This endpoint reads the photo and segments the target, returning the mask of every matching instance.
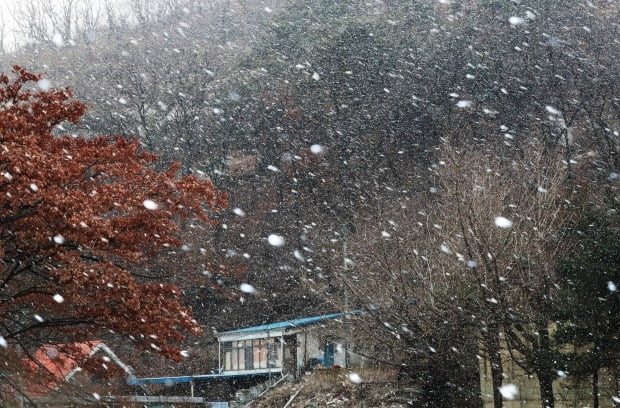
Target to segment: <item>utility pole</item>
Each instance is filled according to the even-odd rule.
[[[347,247],[346,236],[343,236],[342,253],[343,251],[343,273],[345,280],[347,276],[348,267],[347,256]],[[343,291],[344,301],[344,312],[347,313],[349,312],[349,291],[346,283],[344,283]]]
[[[349,222],[342,225],[340,229],[342,244],[342,252],[343,262],[342,266],[343,270],[342,276],[343,282],[343,294],[344,310],[343,310],[345,322],[344,321],[345,337],[345,344],[343,344],[345,361],[344,362],[347,368],[349,365],[349,346],[347,344],[351,337],[351,329],[349,321],[350,306],[349,291],[347,283],[349,265],[347,241],[350,234],[354,232],[355,228],[352,223]]]

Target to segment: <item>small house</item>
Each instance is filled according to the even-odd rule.
[[[81,398],[85,395],[104,395],[118,390],[119,386],[124,385],[126,376],[133,376],[132,368],[123,363],[113,351],[103,341],[90,341],[82,343],[54,344],[45,345],[34,351],[29,358],[23,361],[26,373],[21,389],[17,391],[23,401],[34,402],[40,405],[49,405],[76,397]]]
[[[129,378],[127,383],[133,386],[165,385],[168,390],[176,393],[174,397],[160,396],[137,396],[127,399],[135,402],[148,400],[162,402],[180,398],[195,402],[216,401],[229,401],[236,398],[239,390],[246,389],[259,390],[261,385],[276,383],[289,375],[296,377],[315,366],[332,367],[346,367],[363,364],[363,357],[351,352],[352,346],[343,340],[350,327],[349,317],[363,313],[362,312],[337,313],[289,320],[215,333],[218,343],[219,365],[209,374],[199,374],[173,377]]]
[[[360,358],[350,351],[342,337],[338,335],[346,327],[348,318],[344,312],[324,315],[289,320],[222,332],[215,334],[219,344],[219,374],[247,374],[247,375],[271,373],[284,375],[289,374],[296,376],[312,366],[319,365],[326,367],[338,366],[346,367]]]

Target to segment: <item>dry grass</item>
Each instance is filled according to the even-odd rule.
[[[305,375],[299,382],[286,384],[267,393],[259,399],[254,401],[250,406],[256,408],[284,407],[293,395],[298,393],[287,408],[340,407],[402,407],[411,406],[406,398],[398,396],[403,390],[396,381],[396,371],[391,369],[382,369],[368,368],[355,370],[325,368],[316,370]],[[357,374],[361,382],[357,383],[351,381],[351,374]]]

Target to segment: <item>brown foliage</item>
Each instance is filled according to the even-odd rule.
[[[100,136],[88,139],[76,136],[54,135],[55,127],[65,121],[76,123],[85,110],[83,103],[73,100],[69,89],[29,89],[42,78],[16,66],[13,77],[0,75],[0,242],[0,337],[34,347],[44,341],[82,341],[106,331],[129,335],[139,346],[152,348],[173,359],[180,357],[174,344],[182,339],[185,333],[197,333],[201,328],[192,318],[190,309],[182,305],[179,289],[171,284],[143,284],[130,272],[135,265],[154,256],[163,247],[180,246],[178,220],[191,218],[210,223],[208,214],[226,207],[227,196],[216,189],[211,182],[189,176],[179,177],[176,163],[162,173],[153,168],[156,157],[142,151],[136,140],[118,137]]]

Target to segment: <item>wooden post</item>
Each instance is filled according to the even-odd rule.
[[[288,401],[283,408],[287,408],[297,396],[301,391],[304,388],[305,384],[299,388],[299,389]]]
[[[281,375],[284,375],[284,336],[282,333],[281,338],[281,344],[280,361]]]

